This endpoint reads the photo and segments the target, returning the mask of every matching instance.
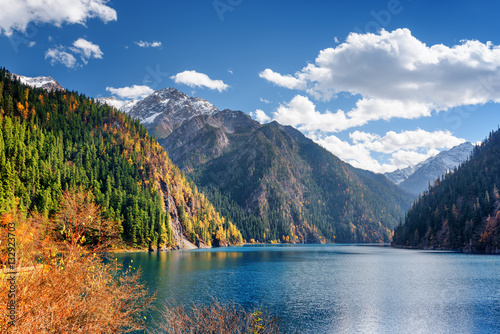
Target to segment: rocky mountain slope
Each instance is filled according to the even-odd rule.
[[[392,229],[412,202],[412,196],[394,185],[383,176],[353,168],[313,142],[291,127],[285,127],[275,122],[263,126],[241,111],[219,110],[207,101],[191,97],[172,88],[168,88],[154,93],[140,102],[130,110],[130,115],[138,119],[158,138],[161,145],[166,148],[172,160],[192,178],[219,210],[237,224],[245,239],[272,242],[377,242],[390,240]]]
[[[200,98],[192,98],[183,93],[173,88],[168,88],[157,91],[135,104],[129,113],[131,117],[139,119],[142,124],[146,125],[153,135],[158,139],[162,139],[168,136],[185,121],[187,121],[196,116],[205,115],[211,116],[218,112],[217,108],[207,101]]]
[[[414,166],[410,166],[404,169],[400,169],[390,173],[384,174],[393,182],[411,193],[418,194],[428,189],[429,184],[433,184],[436,179],[449,171],[452,171],[462,163],[466,161],[472,152],[474,147],[471,143],[467,142],[446,151],[441,152],[437,155],[426,160]]]

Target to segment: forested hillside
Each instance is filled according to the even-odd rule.
[[[212,201],[221,211],[238,222],[244,222],[239,228],[245,236],[268,242],[274,240],[285,242],[388,242],[392,235],[392,230],[412,200],[412,196],[395,186],[383,176],[356,169],[342,161],[295,129],[273,122],[261,126],[240,144],[211,162],[193,170],[190,174],[204,190]],[[232,139],[239,134],[229,134],[228,138]]]
[[[136,104],[130,111],[131,116],[138,119],[157,136],[161,145],[167,149],[171,158],[203,191],[218,210],[236,224],[247,242],[277,242],[300,243],[335,242],[389,242],[392,236],[392,230],[403,216],[413,200],[413,196],[391,183],[383,176],[353,168],[291,127],[285,127],[275,122],[268,124],[260,124],[241,111],[224,110],[220,111],[206,100],[189,96],[173,88],[167,88],[155,92]]]
[[[181,247],[185,237],[195,244],[216,245],[241,242],[241,235],[234,225],[220,215],[208,201],[171,161],[164,150],[140,123],[106,105],[101,105],[86,96],[73,92],[51,92],[26,86],[15,80],[5,68],[0,71],[0,216],[15,208],[28,215],[37,211],[49,217],[57,212],[62,192],[80,190],[89,191],[104,213],[105,218],[115,221],[119,227],[122,242],[129,246],[150,248]]]
[[[395,229],[394,244],[398,246],[421,248],[439,248],[461,250],[469,252],[500,253],[500,198],[498,188],[500,184],[500,132],[496,131],[491,133],[482,145],[475,148],[471,158],[460,166],[455,172],[446,174],[443,178],[438,179],[434,184],[413,206],[407,215],[404,224]]]

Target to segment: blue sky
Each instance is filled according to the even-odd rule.
[[[497,18],[500,8],[499,2],[402,0],[366,1],[269,1],[251,0],[169,1],[41,0],[38,7],[25,0],[16,1],[15,7],[10,1],[0,0],[0,65],[15,73],[27,76],[50,75],[68,89],[76,90],[92,97],[114,96],[124,100],[162,88],[175,87],[189,95],[205,98],[219,108],[240,109],[264,123],[273,119],[294,126],[333,153],[357,167],[383,172],[413,164],[464,141],[476,142],[485,138],[500,122],[498,110],[500,99],[500,22]]]

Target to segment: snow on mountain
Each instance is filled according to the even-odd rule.
[[[416,166],[409,166],[405,168],[396,170],[392,172],[388,173],[385,173],[385,176],[390,180],[397,185],[399,185],[415,172],[419,165],[414,165]]]
[[[101,104],[106,104],[119,110],[125,113],[127,113],[141,100],[120,100],[114,97],[102,97],[100,98],[96,98],[95,100]]]
[[[216,107],[204,99],[197,97],[190,97],[174,88],[167,88],[155,92],[141,100],[130,109],[130,114],[133,118],[137,118],[145,125],[155,123],[154,134],[159,138],[163,138],[169,135],[172,131],[180,126],[183,122],[200,115],[207,115],[212,116],[219,112]]]
[[[65,91],[65,89],[56,81],[50,76],[27,77],[26,76],[18,75],[13,73],[12,76],[17,79],[23,84],[36,88],[41,88],[45,89],[49,91]]]
[[[420,163],[415,166],[410,166],[404,169],[400,169],[390,173],[384,174],[393,182],[409,192],[417,194],[426,190],[429,183],[433,183],[438,177],[440,177],[449,171],[453,171],[455,167],[458,167],[462,162],[466,161],[472,152],[474,145],[468,142],[466,142],[451,149],[443,152]]]

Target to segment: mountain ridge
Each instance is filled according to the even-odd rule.
[[[450,149],[442,152],[433,157],[431,157],[416,165],[383,174],[393,182],[411,193],[418,194],[428,189],[428,184],[433,184],[435,180],[450,171],[452,171],[462,163],[465,162],[472,152],[474,147],[474,145],[469,142],[465,142]]]
[[[275,122],[261,125],[244,112],[225,109],[221,111],[207,101],[202,100],[203,110],[198,109],[200,98],[192,98],[173,89],[157,91],[151,96],[162,94],[162,99],[147,97],[130,110],[130,116],[143,121],[146,127],[158,138],[161,145],[167,149],[171,158],[207,195],[223,214],[228,216],[237,223],[245,239],[251,239],[268,242],[381,242],[390,240],[392,229],[414,198],[383,178],[370,172],[358,170],[342,161],[292,127],[283,126]],[[180,97],[180,103],[172,103],[176,96]],[[181,106],[177,110],[172,106]],[[384,191],[390,194],[384,197]]]

